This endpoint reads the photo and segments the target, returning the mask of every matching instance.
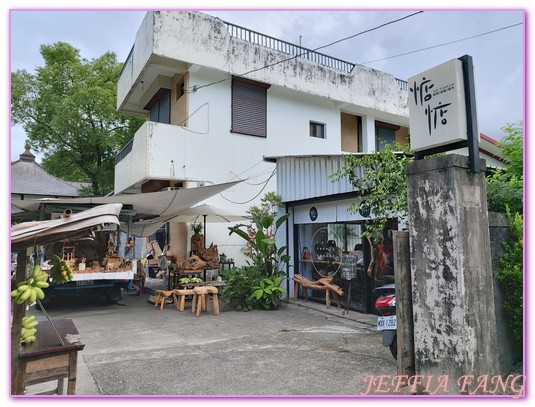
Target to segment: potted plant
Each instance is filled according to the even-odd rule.
[[[202,223],[198,223],[194,222],[195,223],[192,223],[190,227],[194,234],[200,234],[203,230],[203,225]]]
[[[194,222],[195,223],[191,223],[190,227],[193,232],[193,234],[191,238],[191,254],[196,254],[200,251],[198,250],[204,249],[205,246],[204,241],[204,237],[202,234],[203,228],[204,228],[202,223],[198,223]]]

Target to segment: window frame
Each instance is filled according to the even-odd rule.
[[[253,136],[267,138],[267,91],[271,85],[240,77],[233,77],[231,87],[231,133],[243,134]]]
[[[151,99],[144,108],[145,109],[149,110],[149,120],[153,122],[161,123],[166,124],[170,124],[171,114],[171,90],[166,88],[160,88]],[[162,109],[165,105],[162,101],[166,97],[167,115],[163,115],[165,120],[162,120],[162,113],[166,113]],[[154,109],[157,109],[157,120],[153,120]]]
[[[309,136],[314,138],[321,139],[326,139],[326,123],[310,120],[309,123]],[[318,128],[322,130],[322,136],[317,136]]]

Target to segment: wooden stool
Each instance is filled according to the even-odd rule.
[[[165,303],[168,298],[173,298],[173,302],[174,301],[173,292],[173,290],[167,291],[169,290],[156,290],[155,294],[156,294],[155,302],[155,306],[156,308],[159,304],[160,306],[160,310],[163,310]]]
[[[211,294],[214,310],[214,315],[219,315],[218,289],[213,286],[202,286],[200,287],[195,287],[194,290],[195,294],[194,297],[194,301],[197,300],[196,307],[196,316],[199,317],[202,310],[210,311],[210,306],[209,299]]]
[[[182,312],[184,311],[185,307],[185,302],[186,296],[191,295],[193,296],[192,305],[192,312],[195,312],[195,293],[194,289],[175,289],[173,292],[173,299],[175,303],[176,307],[176,309]]]

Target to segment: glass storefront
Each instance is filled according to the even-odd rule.
[[[366,239],[362,238],[363,223],[315,223],[296,225],[296,232],[297,241],[295,258],[299,258],[296,272],[313,281],[323,277],[333,276],[333,284],[339,285],[344,291],[345,295],[341,300],[345,308],[351,309],[363,312],[374,312],[370,309],[371,293],[373,287],[369,287],[372,280],[367,277],[366,270],[369,263],[369,248]],[[322,293],[312,291],[312,298],[323,299]]]

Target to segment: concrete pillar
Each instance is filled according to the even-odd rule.
[[[409,210],[409,223],[413,293],[415,360],[416,375],[422,375],[424,379],[420,391],[424,393],[445,394],[479,394],[485,391],[478,384],[478,376],[491,378],[499,373],[493,282],[491,263],[489,229],[484,172],[468,173],[467,156],[449,155],[416,161],[407,165]],[[426,380],[431,380],[431,384],[425,388]],[[481,159],[481,168],[485,168],[485,162]]]
[[[362,129],[363,135],[362,139],[363,143],[363,152],[371,152],[375,151],[376,147],[375,126],[375,118],[370,116],[362,116]]]

